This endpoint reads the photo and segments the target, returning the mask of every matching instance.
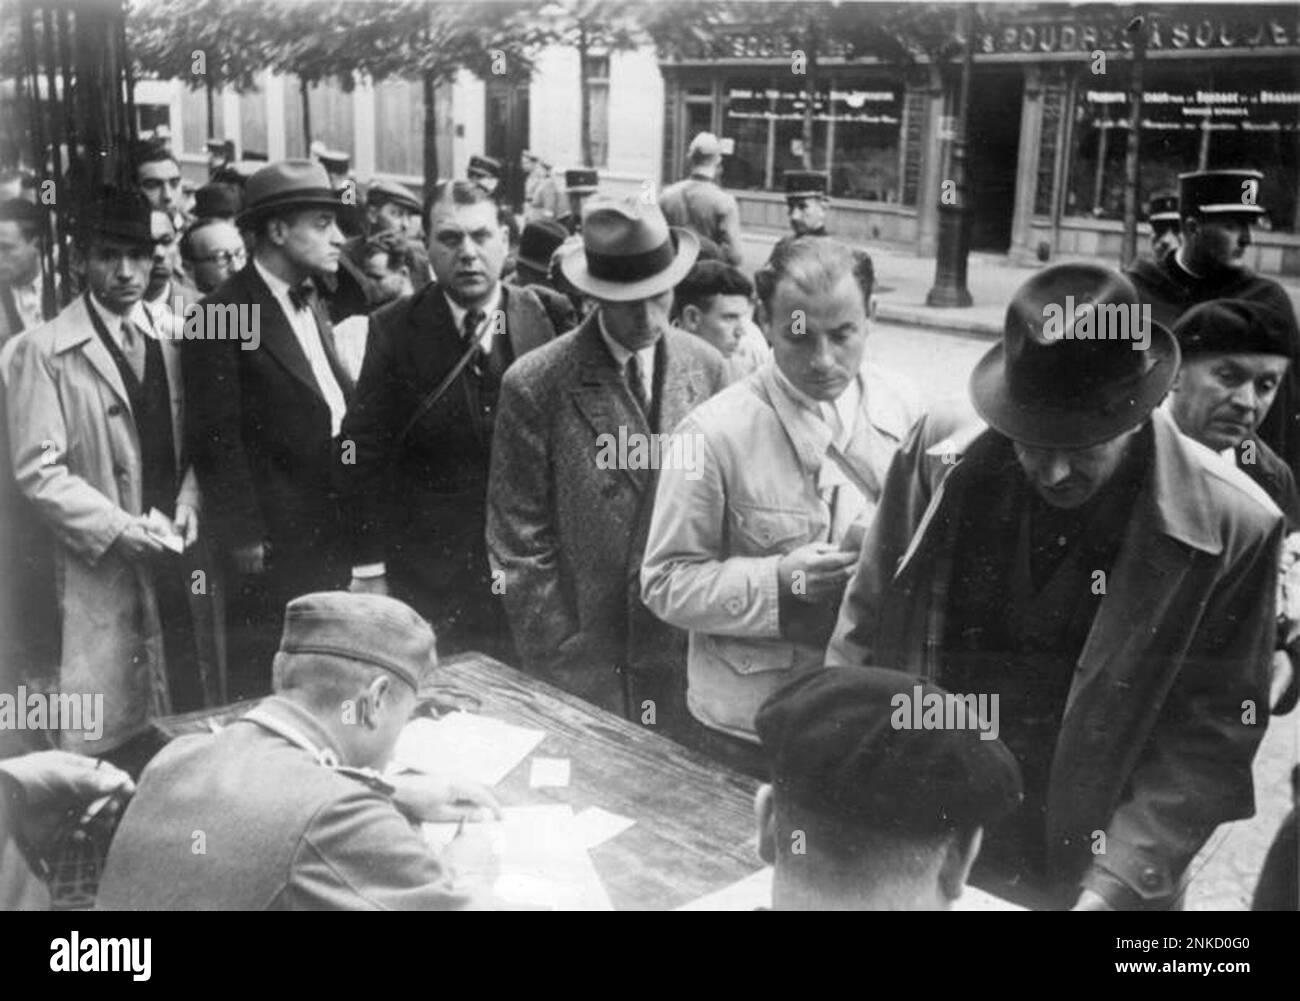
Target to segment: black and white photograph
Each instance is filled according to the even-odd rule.
[[[1232,978],[1263,966],[1244,926],[1153,913],[1300,910],[1296,805],[1300,769],[1300,5],[1293,3],[922,3],[845,0],[5,0],[0,6],[0,909],[68,916],[32,969],[150,979],[149,939],[107,939],[98,912],[138,912],[143,936],[169,911],[1136,911],[1088,953],[1097,971]],[[938,918],[984,929],[1044,919]]]

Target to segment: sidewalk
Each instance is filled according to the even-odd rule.
[[[933,257],[920,257],[910,252],[881,245],[859,244],[870,253],[875,269],[878,320],[958,333],[990,340],[1001,337],[1006,307],[1015,291],[1039,268],[1014,264],[1004,255],[976,252],[969,254],[967,283],[974,305],[966,308],[937,308],[926,305],[926,297],[935,281],[935,262]],[[744,267],[752,273],[766,260],[774,243],[787,233],[781,231],[750,228],[743,232]],[[1296,310],[1300,315],[1300,280],[1278,279],[1291,297]],[[1097,259],[1061,257],[1050,263]],[[1118,266],[1116,261],[1101,261],[1111,267]]]

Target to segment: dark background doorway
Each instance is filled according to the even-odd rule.
[[[1003,253],[1010,248],[1015,200],[1020,124],[1023,95],[1023,75],[1020,71],[978,70],[974,71],[969,104],[968,180],[973,210],[970,249]]]
[[[496,79],[486,82],[485,154],[501,160],[504,166],[503,176],[498,195],[498,201],[511,206],[516,213],[522,211],[525,178],[520,160],[521,154],[529,145],[529,83]]]

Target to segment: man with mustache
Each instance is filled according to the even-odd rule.
[[[924,416],[898,450],[826,656],[831,666],[882,666],[917,674],[953,692],[1000,696],[1000,737],[1020,763],[1024,779],[1024,805],[988,832],[973,882],[1021,903],[1079,909],[1161,909],[1178,905],[1186,867],[1219,824],[1253,815],[1251,762],[1266,727],[1282,512],[1254,482],[1178,432],[1159,405],[1178,373],[1179,349],[1171,333],[1153,322],[1145,351],[1127,339],[1060,336],[1045,318],[1066,297],[1104,307],[1131,305],[1138,294],[1122,275],[1093,264],[1065,264],[1041,270],[1017,291],[1007,311],[1003,339],[975,365],[970,396],[984,424],[938,410]]]
[[[1214,299],[1235,299],[1258,303],[1268,310],[1280,338],[1291,346],[1292,353],[1300,352],[1300,329],[1290,297],[1278,283],[1258,275],[1246,264],[1246,255],[1252,242],[1252,227],[1265,212],[1258,199],[1263,174],[1254,170],[1216,170],[1181,174],[1179,180],[1179,211],[1182,217],[1182,246],[1155,260],[1139,259],[1127,273],[1144,303],[1150,305],[1154,321],[1170,328],[1194,305]],[[1294,471],[1300,467],[1300,378],[1293,369],[1280,386],[1272,409],[1257,433]]]
[[[405,601],[433,623],[445,653],[478,650],[510,658],[508,635],[490,573],[483,538],[489,457],[502,377],[516,360],[574,325],[568,301],[552,291],[503,285],[500,278],[508,241],[492,197],[474,182],[459,180],[440,182],[432,192],[426,209],[429,257],[437,282],[387,305],[372,315],[355,399],[342,429],[342,448],[355,450],[355,461],[342,466],[347,488],[352,547],[352,590],[390,594]]]

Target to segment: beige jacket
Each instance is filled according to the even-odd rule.
[[[797,607],[797,620],[781,621],[777,567],[783,555],[807,543],[829,540],[832,513],[827,499],[829,427],[804,411],[779,383],[771,359],[755,373],[695,410],[677,429],[684,455],[693,454],[695,461],[662,468],[641,575],[642,597],[649,610],[670,624],[689,630],[688,706],[700,723],[754,741],[753,718],[762,700],[797,673],[821,667],[835,608]],[[892,456],[922,410],[915,390],[902,377],[865,365],[859,377],[863,403],[844,454],[874,487],[868,489],[857,521],[869,524]]]

